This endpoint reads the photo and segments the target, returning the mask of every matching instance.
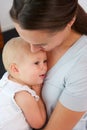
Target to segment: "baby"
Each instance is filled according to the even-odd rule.
[[[19,37],[15,37],[17,38],[13,38],[6,43],[3,49],[2,56],[3,63],[6,70],[5,74],[3,76],[0,81],[0,130],[30,130],[33,128],[37,128],[35,129],[41,128],[44,124],[46,120],[46,112],[44,104],[41,97],[41,92],[42,84],[44,80],[47,70],[47,59],[46,52],[42,51],[37,52],[33,53],[30,50],[30,45],[22,39]]]

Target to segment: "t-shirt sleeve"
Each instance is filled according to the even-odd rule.
[[[60,97],[60,99],[59,99],[62,104],[69,109],[73,110],[74,111],[86,111],[87,109],[87,56],[83,56],[83,59],[81,56],[80,58],[76,64],[74,65],[65,78],[65,88]]]

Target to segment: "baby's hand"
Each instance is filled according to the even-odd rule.
[[[40,96],[42,88],[42,84],[38,84],[40,85],[33,85],[31,88],[35,91],[38,96]]]

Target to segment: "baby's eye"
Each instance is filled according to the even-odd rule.
[[[47,63],[47,59],[43,61],[45,62],[43,63]]]
[[[39,64],[39,61],[38,61],[33,64],[37,65]]]

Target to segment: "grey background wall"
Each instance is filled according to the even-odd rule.
[[[10,18],[9,14],[9,10],[12,4],[13,0],[0,0],[0,22],[2,29],[2,31],[5,31],[13,28],[14,26],[12,20]]]

